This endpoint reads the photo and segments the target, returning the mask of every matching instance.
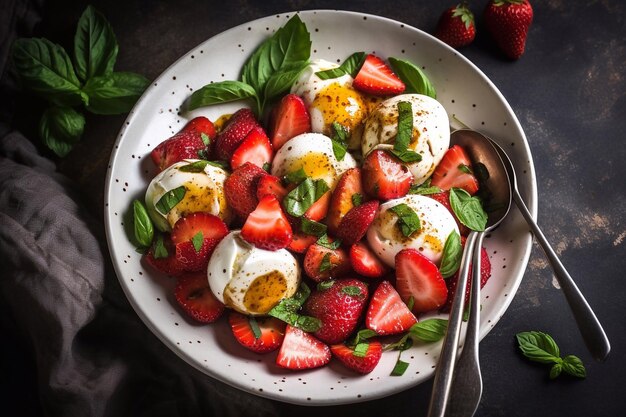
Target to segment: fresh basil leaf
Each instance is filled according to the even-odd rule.
[[[450,191],[449,199],[452,209],[456,215],[460,222],[472,230],[477,231],[484,231],[487,223],[487,215],[482,206],[481,200],[477,196],[472,196],[464,189],[452,187]]]
[[[315,221],[309,219],[303,216],[301,219],[300,227],[302,232],[308,235],[317,236],[315,237],[320,237],[326,234],[327,228],[325,224]]]
[[[431,186],[430,179],[422,184],[418,185],[412,185],[409,190],[409,194],[426,195],[436,194],[444,191],[440,188],[435,186]]]
[[[545,333],[534,331],[522,332],[516,335],[519,347],[523,354],[530,360],[542,363],[555,363],[560,361],[560,351],[556,343],[552,337]]]
[[[358,331],[355,337],[354,341],[351,342],[350,345],[357,345],[366,341],[367,339],[378,336],[378,333],[373,330],[369,329],[363,329]]]
[[[442,339],[445,335],[448,325],[448,321],[444,319],[438,319],[434,318],[418,322],[411,326],[409,333],[410,337],[425,342],[436,342]]]
[[[406,362],[405,362],[400,359],[400,353],[397,360],[395,365],[390,375],[391,376],[402,376],[406,371],[410,363]]]
[[[72,106],[80,104],[83,100],[80,89],[80,82],[75,73],[69,56],[62,47],[45,39],[17,39],[14,43],[12,49],[12,57],[23,87],[57,105],[64,106]]]
[[[77,75],[84,82],[93,77],[98,76],[104,76],[112,73],[117,58],[119,47],[113,31],[109,23],[103,15],[90,5],[88,6],[79,19],[74,39],[74,55]]]
[[[209,161],[203,160],[198,160],[185,165],[179,167],[178,170],[182,172],[197,173],[203,172],[208,164],[209,164]]]
[[[362,194],[358,193],[356,193],[352,195],[351,199],[354,206],[357,207],[361,205],[363,200],[363,198]]]
[[[413,295],[411,295],[407,301],[406,304],[408,308],[408,309],[412,311],[415,303],[415,299]]]
[[[340,142],[335,140],[331,140],[333,152],[335,157],[338,161],[342,161],[344,159],[345,155],[347,152],[347,146],[344,144]]]
[[[327,70],[319,71],[315,73],[316,76],[322,80],[326,80],[331,79],[338,78],[346,74],[346,73],[341,67],[337,67]]]
[[[39,126],[39,133],[46,146],[51,149],[54,153],[60,157],[66,156],[80,139],[83,133],[85,124],[84,116],[73,109],[69,107],[50,107],[43,113]]]
[[[356,286],[346,286],[342,288],[342,292],[348,295],[355,297],[360,297],[363,295],[360,287]]]
[[[231,166],[225,161],[215,160],[217,161],[207,161],[207,165],[208,165],[223,169],[224,170],[229,170],[227,169]]]
[[[262,333],[258,323],[254,316],[250,316],[248,319],[250,327],[252,331],[255,338],[256,339],[260,339],[262,335]]]
[[[347,142],[348,132],[346,128],[342,125],[337,122],[333,122],[331,126],[332,134],[331,140],[333,152],[336,158],[340,161],[344,158],[347,151]]]
[[[154,244],[153,251],[153,255],[155,259],[160,259],[167,258],[169,255],[168,251],[164,244],[163,235],[159,233]]]
[[[448,278],[452,276],[456,273],[460,266],[462,255],[462,249],[460,236],[457,232],[453,230],[446,239],[444,246],[441,262],[439,268],[441,274],[444,278]]]
[[[315,201],[315,196],[316,190],[315,183],[311,178],[307,178],[295,188],[287,194],[284,200],[286,211],[291,215],[297,217],[301,217],[306,211]]]
[[[143,203],[138,200],[133,200],[133,213],[134,235],[137,242],[141,247],[145,248],[149,247],[152,243],[154,235],[154,228],[151,220]]]
[[[88,97],[86,109],[95,114],[108,115],[120,114],[129,112],[149,84],[149,80],[138,74],[127,72],[115,72],[106,76],[99,76],[91,78],[84,87],[83,91]]]
[[[193,92],[186,103],[186,109],[191,110],[210,105],[230,102],[249,98],[253,98],[258,101],[257,93],[253,87],[245,83],[238,81],[223,81],[208,84]]]
[[[320,291],[324,291],[329,289],[330,288],[335,284],[335,280],[331,279],[323,281],[322,281],[317,284],[317,290]]]
[[[411,236],[414,232],[421,229],[421,223],[419,218],[416,212],[410,207],[406,203],[402,203],[397,205],[390,208],[391,211],[395,213],[398,217],[397,225],[399,226],[401,231],[403,235],[407,237]]]
[[[333,267],[330,257],[331,259],[331,253],[325,253],[323,257],[319,267],[319,272],[324,272],[329,270]]]
[[[193,246],[196,253],[200,252],[202,248],[204,241],[204,236],[202,231],[200,231],[194,235],[191,240]]]
[[[329,239],[327,234],[323,234],[316,242],[316,244],[329,249],[334,249],[332,250],[339,248],[341,245],[341,240],[337,239],[331,242]]]
[[[362,65],[365,60],[366,56],[364,52],[356,52],[349,56],[339,67],[327,70],[321,71],[316,72],[316,75],[322,80],[338,78],[348,73],[352,78],[356,77],[356,76]]]
[[[576,356],[572,355],[568,355],[563,358],[562,366],[564,372],[573,376],[581,378],[586,378],[586,370],[584,365],[580,358]]]
[[[428,78],[422,70],[411,62],[393,57],[389,57],[388,59],[394,71],[406,86],[404,93],[409,94],[414,93],[426,95],[436,99],[436,92],[434,87]]]
[[[407,163],[411,163],[418,162],[422,160],[421,154],[409,149],[403,151],[399,151],[392,149],[388,151],[401,161]]]
[[[265,85],[264,94],[263,96],[266,102],[272,99],[283,95],[290,90],[291,87],[299,77],[303,69],[306,68],[306,62],[303,62],[300,66],[293,69],[285,70],[281,70],[273,74],[267,81]]]
[[[549,379],[554,379],[558,377],[561,373],[563,369],[562,362],[558,362],[560,363],[556,363],[551,367],[549,377],[551,378]]]
[[[205,146],[209,146],[211,144],[211,140],[209,136],[205,133],[203,131],[200,135],[202,141]]]
[[[464,164],[459,164],[457,168],[463,173],[473,175],[473,173],[470,167]]]
[[[315,181],[315,201],[316,201],[321,198],[324,194],[330,190],[330,188],[326,182],[322,179],[319,179]]]
[[[412,106],[410,102],[401,101],[397,103],[398,116],[397,127],[397,134],[394,143],[394,150],[401,152],[406,151],[412,138],[413,128],[413,117]]]
[[[306,284],[302,283],[294,296],[282,300],[268,312],[268,315],[275,317],[291,325],[299,328],[307,332],[314,332],[321,328],[321,321],[316,318],[299,314],[298,311],[310,294],[310,290]]]
[[[159,200],[155,205],[156,209],[163,215],[167,215],[171,209],[177,205],[184,197],[186,193],[186,189],[185,186],[181,186],[168,191],[159,199]]]
[[[299,184],[307,178],[307,175],[303,168],[300,168],[299,170],[288,173],[285,177],[285,179],[288,183],[293,184]]]
[[[369,348],[369,343],[364,342],[357,344],[354,348],[353,352],[353,356],[358,357],[365,357]]]

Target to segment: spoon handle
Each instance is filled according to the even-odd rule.
[[[571,309],[587,347],[595,359],[599,361],[604,361],[610,352],[610,343],[601,325],[590,306],[563,265],[540,229],[532,217],[521,197],[518,190],[514,188],[513,193],[513,198],[523,216],[530,227],[536,239],[544,251],[554,271],[554,274],[562,290]]]

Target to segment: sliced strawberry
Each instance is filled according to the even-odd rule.
[[[451,308],[457,288],[459,276],[458,270],[456,274],[446,280],[446,282],[448,289],[448,296],[445,305],[440,310],[443,312],[449,312]],[[482,289],[491,276],[491,263],[486,249],[483,247],[481,250],[481,280],[480,284]],[[465,292],[465,305],[468,307],[471,288],[472,274],[472,267],[471,264],[468,273],[468,281]],[[465,239],[463,236],[461,239],[463,247],[465,244]]]
[[[402,93],[405,89],[405,85],[400,79],[382,59],[372,54],[368,54],[362,66],[353,82],[353,87],[368,94],[379,95],[393,95]]]
[[[250,162],[261,168],[263,168],[265,164],[271,163],[273,156],[273,152],[271,144],[267,136],[261,127],[254,127],[248,134],[234,152],[230,162],[231,167],[233,170],[244,164],[246,162]]]
[[[253,318],[234,311],[229,314],[228,318],[233,334],[238,342],[246,348],[257,353],[266,353],[278,349],[283,341],[284,338],[286,323],[273,317],[257,317]],[[251,325],[251,320],[255,320],[261,333],[257,338]]]
[[[215,248],[222,238],[228,234],[228,228],[224,222],[217,216],[203,212],[195,212],[179,219],[174,226],[171,236],[172,241],[176,247],[176,256],[183,266],[186,271],[199,271],[207,268],[209,259]]]
[[[306,252],[303,263],[305,274],[317,282],[326,280],[332,277],[335,278],[343,276],[351,270],[349,258],[345,251],[340,247],[334,249],[328,248],[317,243],[310,245]]]
[[[362,184],[365,191],[371,196],[377,199],[384,200],[392,199],[401,197],[407,194],[413,182],[413,176],[406,166],[401,163],[393,156],[381,149],[375,149],[366,156],[362,166]]]
[[[176,256],[175,246],[172,242],[169,235],[163,235],[162,241],[166,256],[162,257],[155,257],[155,251],[156,241],[145,256],[145,259],[148,264],[159,271],[171,276],[177,276],[184,272],[185,267]]]
[[[412,310],[415,314],[430,311],[441,307],[446,301],[448,293],[446,283],[437,267],[434,263],[424,256],[417,249],[403,249],[395,256],[396,278],[396,288],[403,301],[408,302],[412,298],[414,304]]]
[[[375,217],[380,203],[376,200],[372,200],[355,207],[354,207],[345,215],[341,221],[337,232],[337,236],[345,245],[350,246],[361,240],[369,228]]]
[[[343,342],[356,329],[368,299],[368,292],[367,285],[359,280],[350,278],[329,281],[330,287],[316,288],[308,297],[303,307],[306,313],[320,320],[322,324],[320,329],[314,332],[315,336],[324,342],[332,344]]]
[[[463,148],[458,145],[454,145],[448,149],[432,175],[431,185],[436,186],[444,190],[448,190],[453,187],[462,188],[472,195],[478,191],[478,181],[475,176],[471,173],[471,161]]]
[[[224,306],[214,295],[210,289],[207,276],[206,271],[185,274],[179,277],[175,289],[175,297],[178,303],[188,315],[199,322],[208,323],[215,321],[220,317],[224,310]]]
[[[387,273],[388,268],[374,253],[365,242],[358,242],[351,246],[349,254],[350,261],[353,269],[357,274],[370,278],[377,278],[381,277]]]
[[[201,154],[209,149],[202,139],[200,134],[190,131],[185,131],[178,133],[164,141],[154,148],[150,154],[153,161],[158,168],[161,171],[175,163],[187,159],[198,159]]]
[[[331,195],[331,191],[327,191],[317,200],[305,211],[304,216],[311,220],[315,221],[319,221],[325,218],[328,212]]]
[[[287,324],[284,339],[276,359],[276,364],[284,368],[295,370],[300,370],[320,367],[325,365],[331,360],[331,353],[329,347],[308,333]]]
[[[469,228],[460,222],[453,210],[450,203],[449,198],[449,191],[442,191],[444,192],[427,195],[433,199],[434,199],[446,207],[451,214],[454,218],[457,224],[461,236],[467,236],[471,230]]]
[[[274,196],[266,195],[259,202],[256,208],[247,218],[241,230],[241,235],[245,240],[259,248],[267,250],[275,250],[282,249],[288,246],[292,239],[293,234],[291,226],[280,205],[280,203]]]
[[[195,132],[199,134],[205,133],[211,140],[215,138],[216,134],[216,130],[214,124],[207,118],[203,116],[198,116],[189,121],[183,128],[182,131]]]
[[[281,100],[272,113],[271,127],[270,130],[271,142],[275,151],[279,150],[286,141],[300,134],[311,131],[311,124],[309,114],[304,101],[298,96],[294,94],[286,94]]]
[[[332,194],[328,212],[326,219],[326,223],[331,234],[336,234],[341,220],[354,206],[353,196],[358,196],[363,197],[363,192],[361,184],[361,172],[359,168],[351,168],[342,174]]]
[[[249,162],[242,165],[231,173],[231,175],[225,180],[224,187],[224,192],[227,203],[241,219],[246,219],[250,213],[254,210],[258,203],[257,192],[258,183],[261,177],[268,175],[264,170]]]
[[[287,248],[291,251],[297,253],[305,253],[310,246],[315,243],[319,239],[315,236],[302,233],[294,233],[292,240]]]
[[[284,198],[288,193],[288,189],[282,185],[281,181],[278,177],[271,175],[267,175],[260,178],[258,182],[256,194],[257,198],[260,199],[267,195],[271,195],[275,196],[278,201],[282,202]]]
[[[245,139],[251,130],[259,125],[251,109],[243,108],[234,113],[226,123],[224,127],[215,139],[215,153],[218,158],[225,161],[230,161],[234,152]]]
[[[367,328],[375,331],[380,335],[389,335],[401,333],[408,331],[413,324],[417,323],[417,319],[402,299],[396,290],[389,281],[383,281],[374,292],[367,311],[365,324]]]
[[[382,344],[378,341],[369,341],[367,349],[364,356],[355,355],[355,351],[344,344],[331,345],[330,348],[333,355],[338,359],[347,367],[359,373],[364,374],[371,373],[379,362],[382,355]]]

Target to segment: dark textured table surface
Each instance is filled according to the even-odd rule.
[[[480,16],[486,0],[469,2],[479,19],[479,36],[474,44],[460,51],[483,71],[503,93],[519,119],[531,146],[538,180],[538,222],[601,320],[612,344],[612,353],[605,363],[595,362],[587,351],[542,251],[535,245],[523,281],[507,313],[481,344],[481,357],[485,391],[478,415],[600,416],[623,415],[626,335],[624,312],[626,253],[626,146],[626,4],[620,0],[586,1],[532,1],[535,13],[525,54],[515,63],[500,56],[482,30]],[[229,28],[260,17],[300,9],[341,9],[376,14],[404,22],[431,33],[446,2],[437,1],[221,1],[152,1],[128,0],[91,2],[110,20],[120,45],[117,69],[138,72],[153,79],[195,45]],[[85,138],[68,157],[58,162],[59,170],[76,180],[84,196],[84,203],[95,213],[102,213],[105,173],[110,153],[125,116],[88,117]],[[577,354],[585,363],[588,375],[585,380],[563,377],[549,381],[546,367],[528,362],[518,354],[513,335],[528,330],[548,331],[559,343],[563,354]],[[285,415],[342,414],[373,415],[425,415],[432,382],[427,383],[380,401],[321,410],[281,405]],[[82,1],[47,3],[43,20],[35,29],[37,34],[69,46],[76,22],[87,3]],[[11,390],[0,393],[1,402],[19,401],[15,392],[29,389],[28,378],[16,376],[19,371],[5,364],[2,379],[17,381]],[[14,126],[31,134],[39,110],[25,101],[19,101]]]

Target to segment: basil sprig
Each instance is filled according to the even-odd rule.
[[[231,80],[211,83],[193,92],[186,104],[187,110],[191,110],[205,106],[245,99],[253,99],[254,109],[258,116],[262,116],[266,105],[289,90],[309,61],[311,45],[310,34],[299,16],[295,14],[284,26],[280,28],[269,38],[262,43],[248,59],[244,65],[238,81]]]
[[[462,249],[460,235],[454,229],[448,236],[444,245],[441,263],[439,269],[444,279],[452,276],[456,273],[460,266],[462,255]]]
[[[299,314],[300,309],[309,296],[311,291],[307,285],[302,282],[294,295],[294,296],[282,300],[268,312],[268,315],[272,316],[306,332],[315,332],[321,328],[321,321],[314,317]]]
[[[448,320],[434,318],[421,321],[412,325],[408,332],[396,342],[386,345],[384,350],[400,350],[395,366],[390,375],[393,376],[402,376],[410,364],[401,360],[401,355],[403,351],[408,349],[417,341],[429,343],[437,342],[443,338],[447,328]]]
[[[421,155],[407,148],[411,140],[413,132],[413,115],[411,103],[402,101],[397,104],[398,113],[397,132],[393,148],[390,152],[403,162],[408,163],[418,162],[422,159]]]
[[[154,228],[146,208],[142,202],[138,200],[133,200],[133,225],[135,238],[138,244],[142,248],[148,248],[152,243],[154,235]]]
[[[482,205],[481,199],[475,196],[471,196],[467,191],[461,188],[454,187],[450,189],[449,201],[453,210],[460,222],[472,230],[477,231],[484,231],[487,223],[487,214],[483,208]]]
[[[346,59],[338,68],[334,68],[329,70],[319,71],[315,73],[320,79],[325,80],[329,79],[338,78],[344,75],[348,74],[354,78],[357,74],[365,60],[366,54],[363,52],[355,52]]]
[[[524,356],[533,361],[546,364],[552,364],[550,372],[550,378],[553,379],[557,377],[563,372],[579,378],[586,378],[586,370],[582,361],[577,356],[569,355],[561,358],[559,347],[551,336],[545,333],[536,331],[530,331],[528,332],[521,332],[516,335],[517,342],[521,351]]]
[[[388,59],[394,71],[404,83],[406,87],[404,93],[409,94],[413,93],[426,95],[436,99],[436,92],[434,87],[424,72],[418,67],[409,61],[392,57],[389,57]]]
[[[127,72],[114,72],[119,47],[111,26],[102,14],[96,11],[92,6],[88,6],[79,19],[74,39],[73,62],[66,50],[61,46],[46,39],[17,39],[12,46],[12,58],[23,87],[49,102],[51,106],[42,116],[39,127],[39,133],[42,140],[54,153],[61,157],[67,155],[83,135],[85,123],[84,116],[72,107],[82,106],[91,113],[108,115],[126,113],[130,110],[149,83],[146,78],[138,74]]]

